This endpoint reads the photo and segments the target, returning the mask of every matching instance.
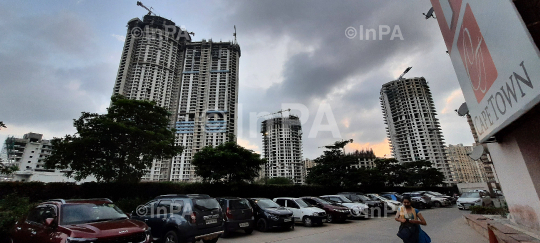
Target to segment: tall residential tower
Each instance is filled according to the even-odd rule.
[[[263,173],[266,178],[285,177],[291,179],[296,184],[303,184],[305,179],[304,166],[302,159],[302,134],[301,123],[299,117],[290,114],[288,117],[276,117],[262,121],[261,131],[263,138],[263,155],[267,162],[264,166]]]
[[[156,181],[196,181],[193,167],[190,163],[193,155],[205,146],[221,144],[236,135],[237,125],[238,83],[238,74],[240,47],[236,42],[216,42],[203,40],[198,42],[193,42],[189,33],[170,20],[158,16],[146,15],[142,20],[135,18],[129,21],[125,43],[113,92],[131,99],[155,101],[158,105],[168,109],[171,114],[171,128],[177,128],[175,144],[184,146],[182,154],[169,160],[156,160],[143,180]]]
[[[445,151],[444,141],[439,122],[436,116],[436,112],[432,96],[426,80],[422,77],[421,78],[401,79],[389,82],[383,85],[380,94],[380,100],[392,152],[393,156],[401,163],[405,163],[420,160],[424,160],[432,162],[433,167],[436,168],[444,174],[446,183],[453,183],[451,172]]]

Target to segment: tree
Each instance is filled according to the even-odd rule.
[[[151,166],[154,159],[169,159],[182,152],[182,147],[174,145],[175,136],[174,129],[169,128],[169,119],[170,113],[164,108],[158,106],[153,102],[127,99],[121,96],[113,96],[111,105],[106,114],[101,115],[94,113],[83,112],[79,119],[74,120],[74,125],[77,131],[76,135],[67,135],[63,138],[56,138],[51,141],[53,150],[51,155],[45,159],[45,166],[49,169],[56,169],[67,170],[66,175],[79,181],[93,174],[99,181],[138,182]]]
[[[374,163],[376,164],[374,169],[375,173],[379,176],[385,186],[397,186],[402,184],[405,180],[406,176],[405,169],[396,159],[393,158],[389,159],[375,159]]]
[[[198,176],[202,177],[205,182],[215,182],[233,183],[252,182],[258,176],[261,165],[265,164],[266,160],[260,158],[260,155],[237,144],[233,139],[229,139],[229,142],[224,143],[215,147],[211,146],[204,147],[202,150],[195,154],[191,162],[192,165],[195,166],[195,172]]]
[[[360,171],[352,166],[358,164],[358,159],[351,155],[345,155],[342,149],[346,144],[342,141],[338,141],[332,146],[326,146],[329,150],[324,151],[324,154],[314,160],[315,166],[309,169],[309,173],[305,181],[309,184],[313,184],[333,186],[351,186],[358,185],[361,179],[359,176]],[[351,141],[349,140],[344,142]]]
[[[5,165],[1,163],[0,164],[0,175],[10,175],[16,171],[18,171],[19,167],[15,165]]]
[[[432,167],[432,163],[428,161],[422,160],[418,161],[408,162],[403,165],[407,176],[405,181],[408,186],[419,186],[430,187],[440,185],[444,182],[444,174],[435,168]]]
[[[275,177],[267,180],[267,184],[280,185],[292,185],[293,183],[294,182],[290,179],[285,177]]]

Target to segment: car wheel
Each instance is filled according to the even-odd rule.
[[[220,236],[224,238],[225,238],[229,236],[230,236],[230,231],[225,228],[223,231],[222,235]]]
[[[312,220],[311,219],[311,218],[304,216],[302,221],[303,221],[304,226],[309,227],[311,227],[313,224]]]
[[[247,234],[252,234],[253,230],[254,229],[246,229],[243,231]]]
[[[294,230],[295,228],[295,224],[294,223],[290,226],[290,230]]]
[[[176,232],[171,230],[166,233],[164,237],[164,243],[178,243],[178,237]]]
[[[267,225],[267,223],[265,219],[261,218],[257,221],[257,230],[261,232],[266,232],[268,230]]]
[[[434,206],[437,207],[441,207],[441,203],[437,201],[435,203],[434,201]]]
[[[329,223],[333,223],[333,218],[331,214],[328,214],[327,217],[327,222]]]
[[[209,240],[204,240],[203,238],[203,242],[206,243],[216,243],[217,242],[219,238],[217,236],[216,238]]]

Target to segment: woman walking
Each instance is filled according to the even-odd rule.
[[[411,199],[408,195],[403,198],[403,206],[401,206],[396,214],[395,220],[401,223],[399,230],[398,235],[403,241],[405,243],[429,243],[432,241],[427,234],[421,229],[420,225],[428,225],[419,210],[415,209],[411,206]]]

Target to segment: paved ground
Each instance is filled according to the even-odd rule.
[[[237,243],[250,242],[278,242],[282,243],[303,242],[372,242],[399,243],[403,242],[396,235],[400,224],[393,219],[395,215],[391,215],[387,218],[382,218],[355,220],[349,220],[345,223],[337,224],[328,224],[308,228],[297,224],[294,231],[282,230],[276,230],[269,232],[263,233],[255,231],[250,235],[246,235],[240,231],[234,233],[228,238],[217,241],[222,243],[233,242]],[[429,225],[421,227],[429,234],[433,243],[472,243],[489,242],[483,237],[467,225],[461,215],[471,213],[468,211],[461,211],[454,206],[451,208],[443,208],[420,210]]]

